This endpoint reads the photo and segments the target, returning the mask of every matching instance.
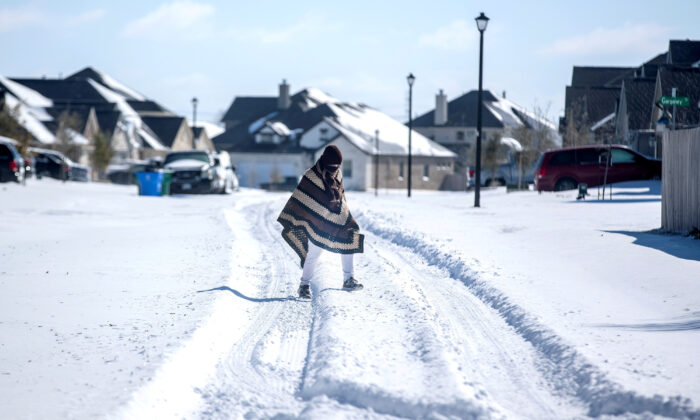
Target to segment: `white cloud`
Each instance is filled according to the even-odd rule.
[[[30,26],[40,24],[46,21],[47,17],[45,13],[37,9],[30,7],[19,7],[21,8],[9,9],[11,8],[0,9],[0,32],[8,32]]]
[[[68,16],[60,14],[50,14],[34,7],[22,7],[13,9],[0,9],[0,32],[8,32],[34,26],[48,26],[52,27],[71,26],[79,25],[96,21],[102,18],[107,12],[103,9],[97,9],[86,11],[76,16]]]
[[[326,33],[338,30],[342,25],[328,21],[323,15],[312,13],[308,13],[300,18],[297,22],[284,26],[273,29],[265,28],[235,29],[228,32],[229,36],[240,41],[247,42],[257,42],[263,44],[279,44],[321,33]]]
[[[463,19],[459,19],[452,22],[446,26],[441,27],[430,33],[422,34],[417,41],[420,46],[429,47],[451,51],[465,51],[473,48],[476,41],[478,32],[474,23]]]
[[[207,19],[213,15],[214,7],[210,5],[186,0],[164,4],[155,10],[140,18],[127,24],[122,32],[122,36],[136,38],[167,39],[184,35],[190,38],[201,38],[210,26],[206,24]],[[186,35],[182,32],[189,29]]]
[[[613,54],[633,52],[652,53],[665,50],[671,28],[652,23],[646,24],[635,24],[625,23],[622,27],[614,28],[598,28],[589,33],[559,40],[541,50],[542,53],[554,55],[580,55],[603,54]]]

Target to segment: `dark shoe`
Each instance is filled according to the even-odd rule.
[[[343,285],[343,289],[349,291],[358,290],[363,289],[363,285],[359,283],[353,278],[352,277],[347,280],[344,281]]]
[[[310,289],[309,285],[301,285],[298,290],[298,292],[299,298],[306,299],[311,299],[311,296]]]

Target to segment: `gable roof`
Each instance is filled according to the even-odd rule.
[[[150,112],[155,113],[163,113],[172,114],[172,113],[156,102],[151,100],[146,100],[142,101],[136,100],[132,100],[128,99],[126,102],[130,105],[129,106],[138,113],[146,113]]]
[[[669,40],[669,50],[667,59],[667,63],[682,66],[691,66],[699,62],[700,62],[700,41],[682,40]]]
[[[572,117],[579,124],[583,124],[588,125],[599,121],[615,112],[620,93],[620,89],[611,87],[578,87],[566,86],[565,108],[568,112],[567,118]]]
[[[63,103],[102,104],[107,102],[103,96],[89,83],[85,80],[49,79],[36,79],[12,78],[12,80],[33,90],[50,99],[55,103]]]
[[[571,87],[597,87],[604,86],[609,83],[616,80],[621,82],[620,77],[633,71],[637,68],[633,67],[608,67],[586,66],[574,66],[572,76]]]
[[[85,80],[89,78],[94,80],[104,86],[123,96],[127,99],[143,101],[147,98],[134,90],[124,85],[108,75],[89,66],[67,77],[66,80]]]
[[[676,123],[679,128],[684,126],[689,127],[700,125],[700,85],[700,69],[696,68],[673,68],[665,67],[660,69],[657,79],[660,89],[661,96],[671,96],[673,87],[677,88],[677,96],[682,97],[689,97],[690,106],[686,107],[676,107]]]
[[[643,79],[636,79],[632,80],[625,80],[623,88],[627,110],[628,120],[628,128],[631,130],[642,130],[650,128],[650,118],[652,114],[654,97],[655,80]]]
[[[246,124],[262,117],[277,109],[277,97],[236,97],[231,105],[220,121],[225,122]]]
[[[117,124],[120,118],[121,114],[118,110],[111,111],[96,111],[96,115],[100,129],[104,133],[108,133],[113,134],[116,132]]]
[[[291,103],[287,110],[277,110],[277,98],[273,98],[272,106],[267,108],[261,107],[257,109],[262,115],[256,119],[249,118],[246,124],[235,125],[213,139],[217,149],[243,153],[302,153],[316,150],[320,144],[301,146],[299,140],[302,133],[325,121],[362,151],[369,153],[374,149],[373,142],[374,130],[379,129],[385,142],[385,153],[391,150],[405,148],[401,143],[407,143],[408,128],[400,122],[393,119],[380,112],[362,104],[343,103],[317,89],[309,88],[300,91],[290,97]],[[418,155],[439,156],[443,155],[453,157],[453,153],[414,131],[414,153]],[[261,130],[270,130],[286,140],[278,144],[260,143],[255,142],[255,135]]]
[[[172,147],[181,125],[186,122],[184,117],[176,116],[144,116],[140,118],[157,136],[161,143],[168,148]]]
[[[478,90],[472,90],[448,102],[448,111],[447,122],[442,126],[476,127],[477,123],[477,114]],[[492,113],[486,103],[499,100],[488,90],[484,90],[482,96],[482,127],[503,128],[504,126],[503,122]],[[435,126],[434,121],[434,115],[435,111],[434,109],[413,119],[413,127],[430,127]]]

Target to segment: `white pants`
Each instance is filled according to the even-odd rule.
[[[319,257],[323,249],[315,245],[309,241],[308,246],[308,250],[303,269],[301,280],[301,285],[309,285],[313,274],[313,272]],[[344,281],[354,276],[353,263],[353,258],[354,254],[341,254],[341,258],[343,271],[343,277]]]

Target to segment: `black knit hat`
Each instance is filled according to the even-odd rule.
[[[320,159],[321,163],[324,167],[328,167],[328,165],[340,165],[342,162],[342,154],[339,148],[333,145],[331,145],[326,147]]]

